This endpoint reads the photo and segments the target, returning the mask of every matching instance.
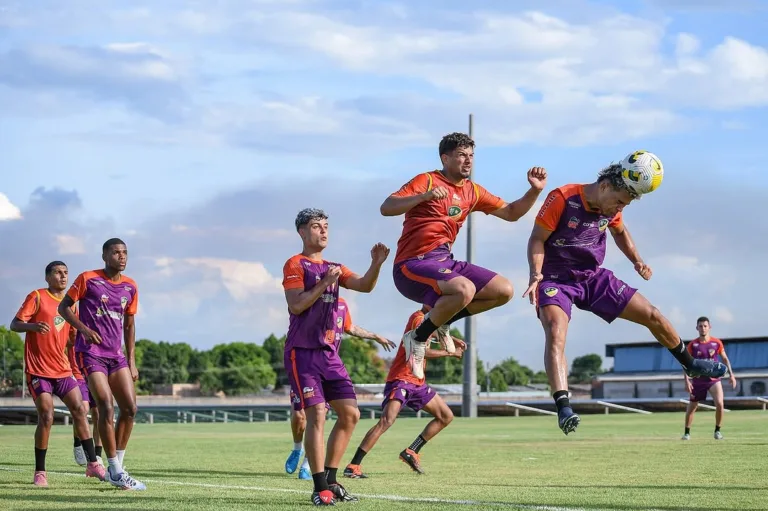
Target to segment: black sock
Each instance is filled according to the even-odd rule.
[[[102,452],[103,446],[100,445],[96,445],[95,448],[95,452],[96,456],[102,456]]]
[[[35,448],[35,471],[45,471],[45,461],[47,449],[41,449]]]
[[[563,407],[570,407],[570,403],[567,390],[560,390],[553,393],[553,398],[555,401],[558,413]]]
[[[467,310],[466,306],[465,308],[460,311],[453,316],[447,323],[449,325],[459,320],[467,317],[473,314]]]
[[[358,448],[351,462],[352,465],[360,465],[360,464],[367,453],[360,448]]]
[[[426,318],[416,329],[415,333],[417,342],[425,343],[429,338],[437,329],[438,327],[432,322],[430,318]]]
[[[74,438],[74,447],[78,447],[81,446],[81,442],[79,438],[76,435]]]
[[[91,438],[82,441],[82,445],[84,449],[88,462],[96,462],[96,455],[94,443],[93,438]]]
[[[721,428],[719,425],[716,425],[715,430],[715,432],[719,432]]]
[[[673,348],[668,349],[672,354],[684,368],[689,368],[694,360],[692,356],[685,347],[684,343],[681,339],[679,344]]]
[[[413,450],[414,452],[419,453],[421,449],[427,442],[428,441],[424,439],[422,435],[419,435],[413,442],[409,447],[409,449]]]
[[[685,433],[685,435],[689,435],[690,433],[690,427],[685,427],[684,435]]]
[[[318,492],[330,489],[329,488],[325,472],[319,472],[321,473],[311,474],[314,482],[314,492]]]
[[[337,468],[331,468],[326,466],[325,469],[325,474],[328,485],[337,484]]]

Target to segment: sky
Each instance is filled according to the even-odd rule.
[[[711,316],[714,335],[722,337],[763,335],[768,235],[763,205],[768,179],[761,163],[768,131],[768,32],[764,31],[768,7],[758,0],[533,1],[407,2],[335,0],[105,1],[0,0],[0,324],[11,320],[28,291],[44,286],[43,268],[52,259],[66,260],[72,275],[101,266],[100,246],[113,235],[126,240],[130,255],[126,273],[137,281],[140,293],[138,337],[186,343],[201,349],[229,341],[257,342],[287,330],[287,309],[280,283],[284,261],[302,249],[292,222],[300,208],[318,206],[330,214],[331,237],[326,256],[363,274],[374,242],[382,242],[393,249],[372,295],[345,292],[355,323],[397,340],[416,305],[397,293],[392,280],[392,261],[403,218],[381,217],[378,205],[414,175],[439,167],[438,142],[445,133],[468,130],[468,113],[474,115],[475,181],[511,202],[527,190],[525,171],[534,165],[548,168],[548,188],[592,181],[600,168],[640,148],[656,153],[666,166],[662,187],[625,210],[625,221],[654,277],[645,283],[610,241],[606,266],[649,298],[688,339],[694,336],[697,316]],[[543,334],[533,308],[520,296],[527,283],[526,244],[538,205],[516,224],[476,213],[476,262],[509,277],[517,293],[510,304],[477,317],[479,356],[491,364],[511,356],[537,370],[543,368]],[[620,321],[610,324],[577,309],[569,330],[567,357],[604,352],[605,343],[653,340],[642,327]],[[464,232],[453,247],[457,258],[466,255]]]

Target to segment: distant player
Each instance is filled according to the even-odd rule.
[[[454,419],[453,413],[443,399],[426,383],[424,378],[417,378],[407,365],[404,344],[401,342],[391,366],[387,377],[382,405],[383,413],[378,423],[369,430],[357,450],[349,465],[345,468],[343,476],[351,478],[366,478],[361,466],[362,461],[375,445],[380,437],[394,424],[403,405],[417,412],[423,410],[434,417],[410,446],[400,452],[399,459],[405,463],[414,471],[420,474],[424,473],[420,463],[420,450]],[[453,338],[455,350],[452,354],[444,350],[426,349],[426,358],[456,357],[461,358],[466,347],[463,341]],[[419,325],[424,319],[427,307],[411,315],[406,326],[405,332],[411,331]]]
[[[28,389],[37,409],[38,419],[35,434],[35,469],[33,484],[40,487],[48,487],[45,462],[50,432],[54,417],[53,395],[59,397],[69,409],[74,423],[75,433],[80,440],[86,459],[86,477],[95,477],[104,481],[106,471],[97,460],[93,440],[89,432],[87,409],[65,353],[70,327],[59,314],[57,310],[65,292],[68,280],[68,270],[66,264],[60,261],[53,261],[45,267],[45,277],[48,287],[30,292],[10,324],[11,331],[25,333],[24,364]]]
[[[596,182],[589,184],[571,184],[553,190],[546,199],[537,216],[528,245],[530,283],[524,294],[535,306],[546,335],[545,367],[558,411],[559,426],[566,435],[576,429],[581,419],[571,408],[568,396],[568,368],[565,356],[566,335],[571,315],[572,305],[591,312],[609,323],[619,317],[647,327],[657,340],[671,352],[690,376],[722,376],[727,368],[723,364],[693,358],[669,321],[643,296],[602,266],[606,249],[606,231],[610,232],[618,247],[633,264],[636,271],[645,280],[651,279],[652,269],[642,260],[623,221],[622,210],[638,197],[623,183],[621,165],[612,164],[601,171]]]
[[[402,295],[420,304],[427,304],[431,309],[419,327],[403,336],[408,363],[417,378],[423,378],[423,365],[427,340],[436,330],[438,340],[449,353],[455,349],[449,334],[450,325],[459,319],[504,305],[513,297],[513,286],[506,278],[482,267],[454,259],[451,249],[462,225],[471,212],[478,211],[512,222],[517,221],[531,209],[546,183],[546,171],[538,166],[530,169],[527,175],[530,188],[518,201],[508,203],[469,180],[473,162],[475,142],[462,132],[444,136],[439,145],[439,154],[444,168],[418,175],[385,200],[379,209],[383,216],[405,215],[402,234],[399,240],[393,270],[395,285]]]
[[[712,397],[716,408],[715,417],[716,421],[714,433],[714,439],[719,440],[723,439],[721,428],[724,411],[724,394],[720,378],[700,377],[691,378],[684,372],[684,376],[687,390],[690,395],[686,411],[683,440],[690,440],[690,430],[698,403],[705,400],[708,392]],[[707,317],[701,316],[697,321],[698,338],[688,343],[687,350],[695,359],[718,361],[719,356],[727,367],[732,387],[736,389],[737,381],[721,340],[710,335],[711,324]]]
[[[70,327],[69,341],[67,345],[67,353],[69,362],[72,369],[72,373],[76,380],[81,391],[83,401],[86,406],[86,412],[90,411],[93,425],[92,432],[95,448],[96,458],[100,465],[104,465],[101,456],[103,447],[100,440],[98,428],[98,408],[94,399],[91,395],[89,391],[87,382],[78,367],[74,349],[74,340],[76,336],[76,331]],[[76,424],[74,427],[74,447],[73,452],[75,461],[79,466],[87,466],[87,459],[81,439],[78,438]]]
[[[299,407],[305,411],[307,427],[305,443],[314,483],[313,502],[316,506],[335,505],[335,501],[354,501],[359,499],[350,495],[337,480],[338,466],[359,418],[359,411],[353,384],[335,348],[338,322],[344,320],[337,315],[339,287],[366,293],[374,289],[382,265],[388,256],[389,249],[378,242],[371,250],[372,263],[365,275],[359,276],[341,264],[324,261],[321,254],[328,244],[328,216],[320,209],[304,209],[296,216],[295,225],[303,243],[303,252],[290,258],[285,264],[283,282],[290,320],[285,349],[285,366],[293,392],[299,399]],[[329,437],[327,456],[323,446],[326,403],[330,405],[339,417]]]
[[[80,370],[86,378],[90,393],[95,399],[99,412],[98,428],[108,459],[106,480],[116,487],[127,490],[146,490],[146,485],[132,478],[122,467],[123,458],[131,433],[137,408],[134,382],[139,378],[135,360],[135,316],[138,306],[138,292],[136,282],[122,274],[127,264],[128,252],[125,243],[121,239],[113,238],[103,244],[102,258],[105,263],[104,269],[84,272],[78,276],[59,306],[59,312],[77,331],[75,350]],[[113,396],[120,409],[116,430],[114,424]],[[75,303],[79,303],[79,317],[70,309]],[[123,339],[125,343],[125,355],[122,349]]]
[[[382,345],[387,352],[396,346],[393,342],[375,333],[369,331],[353,323],[347,303],[343,298],[339,297],[336,313],[335,328],[337,341],[332,346],[337,352],[344,333],[364,339],[371,339]],[[303,452],[303,442],[306,425],[306,415],[301,408],[299,397],[291,390],[290,396],[292,405],[291,422],[291,427],[294,443],[294,447],[285,463],[285,469],[288,474],[295,473]],[[299,479],[312,479],[308,459],[306,455],[298,474]]]

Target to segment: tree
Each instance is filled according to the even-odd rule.
[[[385,367],[385,363],[378,355],[377,344],[372,340],[364,340],[354,336],[344,336],[339,347],[339,355],[343,362],[353,382],[358,383],[381,383],[384,379],[385,375],[384,371]]]
[[[548,384],[548,377],[545,371],[539,371],[535,373],[531,379],[530,383],[537,384]]]
[[[2,364],[2,375],[0,378],[0,394],[5,394],[12,393],[17,389],[21,389],[24,384],[23,362],[24,352],[24,341],[18,333],[9,330],[3,326],[0,326],[0,355],[0,364]]]
[[[571,372],[569,376],[569,381],[572,383],[589,383],[592,379],[595,376],[602,373],[602,360],[599,355],[594,353],[575,358],[572,363]]]
[[[278,338],[273,334],[271,334],[263,343],[262,347],[269,353],[271,366],[276,373],[276,381],[274,382],[275,388],[278,388],[289,384],[284,365],[284,350],[286,339],[285,335],[279,338]]]
[[[274,385],[276,374],[271,365],[269,353],[262,347],[254,344],[239,342],[215,345],[211,352],[212,361],[219,378],[219,385],[216,391],[221,390],[228,395],[244,395],[254,393]]]
[[[521,365],[517,360],[512,357],[510,357],[497,364],[491,371],[491,373],[498,370],[502,374],[507,386],[518,385],[527,385],[530,381],[534,374],[532,370],[526,366]]]

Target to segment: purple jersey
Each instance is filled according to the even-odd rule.
[[[98,333],[102,340],[101,344],[90,344],[79,331],[75,343],[75,351],[103,358],[122,358],[123,327],[125,315],[135,315],[138,307],[138,294],[136,282],[122,274],[118,282],[111,281],[101,269],[80,274],[70,288],[67,294],[73,301],[78,303],[80,321],[88,328]]]
[[[546,278],[567,279],[573,276],[573,272],[596,271],[604,261],[606,249],[606,231],[608,227],[619,227],[623,223],[621,212],[612,217],[605,216],[589,208],[583,192],[584,184],[571,184],[555,189],[549,194],[536,218],[536,224],[553,233],[545,243],[545,252],[542,273]]]
[[[344,318],[339,312],[339,285],[343,286],[347,278],[352,275],[351,271],[342,265],[322,260],[313,260],[299,254],[289,259],[284,266],[283,286],[285,290],[296,289],[303,291],[308,291],[315,287],[325,276],[331,266],[338,266],[343,270],[337,283],[326,288],[322,295],[307,309],[298,315],[289,312],[289,327],[285,347],[286,352],[294,348],[318,349],[330,346],[332,350],[337,350],[337,332],[339,340],[343,332]]]
[[[696,359],[704,359],[719,362],[719,355],[723,353],[724,347],[722,342],[719,338],[711,337],[708,341],[702,341],[698,338],[688,343],[687,348],[692,357]],[[720,378],[698,377],[693,380],[712,381],[718,381]]]

